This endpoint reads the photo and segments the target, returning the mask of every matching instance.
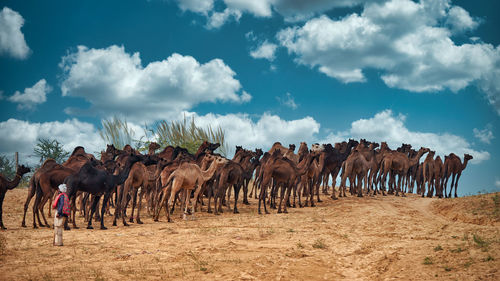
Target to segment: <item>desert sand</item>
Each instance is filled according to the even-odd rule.
[[[0,231],[0,280],[210,280],[483,280],[500,280],[500,234],[499,193],[453,199],[422,198],[411,194],[404,198],[392,196],[350,197],[333,200],[325,195],[316,207],[290,208],[288,214],[277,214],[274,209],[270,215],[258,215],[256,210],[257,200],[250,200],[251,206],[239,205],[240,215],[227,211],[218,216],[204,212],[197,212],[194,219],[183,221],[177,209],[173,223],[167,223],[163,211],[159,222],[155,222],[143,211],[142,225],[121,226],[113,227],[111,217],[106,217],[107,230],[87,230],[82,217],[76,218],[80,228],[64,232],[64,247],[52,247],[53,230],[48,228],[33,229],[31,209],[27,217],[27,228],[21,228],[22,211],[27,189],[18,188],[7,193],[4,205],[4,222],[8,230]]]

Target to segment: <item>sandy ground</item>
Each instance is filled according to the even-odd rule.
[[[196,220],[182,221],[176,211],[173,223],[166,223],[163,214],[160,222],[154,222],[147,215],[143,216],[143,225],[111,227],[111,218],[106,217],[107,231],[85,229],[83,219],[78,217],[78,225],[82,228],[64,232],[64,247],[52,247],[53,229],[33,229],[30,222],[27,228],[21,228],[22,208],[28,190],[19,188],[7,193],[4,205],[4,222],[8,229],[0,232],[0,280],[7,280],[124,280],[164,279],[187,280],[432,280],[500,280],[500,244],[499,193],[455,199],[430,199],[410,195],[405,198],[391,196],[363,197],[349,197],[334,201],[325,196],[324,201],[314,208],[289,209],[289,214],[257,215],[256,200],[251,200],[251,206],[240,206],[240,214],[225,213],[220,216],[204,213],[196,213]],[[32,218],[29,211],[28,223]]]

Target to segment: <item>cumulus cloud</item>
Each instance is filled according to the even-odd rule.
[[[426,147],[436,151],[436,153],[442,156],[454,153],[461,157],[466,153],[471,154],[474,158],[471,163],[477,164],[490,158],[490,153],[486,151],[477,151],[472,148],[470,143],[463,137],[447,133],[436,133],[412,131],[405,126],[406,116],[401,114],[396,115],[390,110],[385,110],[368,119],[362,119],[352,122],[351,126],[347,131],[343,132],[331,133],[323,142],[337,142],[350,138],[359,139],[364,138],[371,141],[381,142],[386,141],[391,148],[395,149],[403,143],[411,143],[414,149],[418,149],[421,147]]]
[[[320,124],[311,117],[294,120],[285,120],[278,116],[266,113],[253,119],[247,114],[242,113],[222,115],[210,113],[202,116],[192,112],[182,112],[187,118],[194,117],[197,125],[203,127],[210,126],[214,127],[220,125],[225,131],[225,138],[232,151],[237,144],[251,149],[258,148],[269,149],[275,141],[280,141],[286,145],[292,143],[298,144],[301,140],[312,141],[320,128]],[[11,155],[16,151],[20,152],[22,163],[37,164],[39,160],[32,152],[38,138],[45,138],[56,139],[63,144],[65,150],[71,151],[78,145],[84,146],[87,152],[98,153],[106,147],[94,125],[74,119],[58,122],[33,123],[15,119],[0,122],[0,155]],[[143,128],[136,123],[128,122],[128,126],[133,132],[133,139],[138,140],[144,133]]]
[[[177,0],[179,6],[181,10],[186,11],[186,10],[203,15],[207,18],[207,28],[218,28],[229,21],[231,15],[238,19],[244,12],[259,18],[268,18],[272,16],[274,11],[283,16],[286,22],[291,22],[304,21],[314,16],[335,8],[353,7],[367,3],[376,2],[381,2],[385,0],[310,0],[306,1],[300,0],[223,0],[218,3],[224,3],[222,13],[215,9],[213,0]]]
[[[492,139],[494,139],[495,138],[492,131],[492,127],[491,124],[489,124],[482,130],[480,130],[476,128],[473,129],[474,136],[482,142],[488,144],[490,144]]]
[[[17,12],[5,6],[0,12],[0,55],[8,55],[18,59],[24,59],[28,57],[30,50],[25,40],[24,35],[21,31],[21,28],[24,24],[24,18]]]
[[[291,143],[298,144],[302,141],[306,141],[310,142],[316,138],[316,134],[319,134],[320,124],[313,118],[308,116],[297,120],[284,120],[279,116],[266,113],[260,116],[255,121],[246,113],[221,115],[211,113],[199,116],[195,113],[186,113],[186,116],[194,117],[197,125],[202,126],[221,126],[225,131],[225,139],[233,150],[236,144],[251,149],[258,148],[269,149],[275,141],[279,141],[286,146]]]
[[[7,99],[10,101],[18,104],[18,109],[33,109],[37,105],[46,102],[46,94],[52,91],[52,87],[48,85],[45,79],[42,79],[35,84],[35,85],[30,88],[25,88],[23,93],[16,91],[12,96]]]
[[[255,49],[250,52],[250,56],[251,56],[256,59],[266,59],[272,62],[275,58],[275,52],[277,48],[277,44],[270,43],[266,40],[259,46]]]
[[[458,6],[454,6],[449,10],[448,17],[446,23],[450,28],[453,31],[457,33],[475,29],[479,24],[479,22],[470,16],[469,12]]]
[[[15,152],[20,152],[20,163],[38,164],[39,160],[34,154],[33,150],[38,138],[56,139],[63,144],[64,149],[71,152],[78,145],[84,146],[87,152],[92,153],[101,151],[105,146],[98,133],[96,128],[92,124],[72,119],[61,122],[57,121],[53,122],[35,123],[14,119],[9,119],[0,123],[0,143],[3,143],[0,147],[0,154],[5,155],[11,155]]]
[[[213,12],[208,19],[206,27],[209,29],[218,29],[228,21],[232,20],[239,21],[242,15],[240,11],[233,9],[227,8],[222,12]]]
[[[280,104],[290,108],[294,110],[299,106],[295,103],[294,97],[289,93],[286,93],[285,97],[276,97],[276,98]]]
[[[500,56],[500,49],[489,44],[481,43],[456,45],[450,37],[452,32],[447,28],[438,24],[449,19],[448,24],[457,27],[471,29],[477,26],[477,22],[464,16],[463,9],[449,4],[447,0],[435,1],[422,0],[418,3],[408,0],[393,0],[381,3],[369,3],[365,5],[362,14],[351,14],[337,20],[322,16],[310,20],[302,26],[289,27],[280,31],[277,35],[280,44],[286,48],[290,54],[296,55],[296,62],[315,68],[326,75],[346,83],[367,81],[363,69],[379,69],[383,80],[387,86],[417,92],[432,92],[447,89],[456,92],[475,82],[486,92],[491,103],[500,111],[499,102],[500,88],[498,76]]]
[[[208,12],[213,9],[214,0],[177,0],[179,7],[184,11],[188,10],[197,13],[202,13],[206,14]]]
[[[63,58],[60,66],[64,72],[64,76],[61,86],[63,96],[82,97],[92,105],[89,109],[80,109],[72,108],[66,109],[67,113],[90,113],[103,117],[107,117],[115,115],[126,116],[128,120],[146,122],[162,119],[171,119],[176,117],[184,110],[188,110],[200,103],[207,102],[231,102],[240,103],[249,101],[252,97],[247,92],[243,91],[240,82],[233,77],[237,74],[220,59],[214,59],[203,64],[198,62],[195,58],[174,53],[165,60],[152,62],[146,66],[142,66],[139,53],[129,54],[125,52],[124,47],[112,46],[102,49],[90,49],[84,46],[79,46],[76,52],[69,54]]]

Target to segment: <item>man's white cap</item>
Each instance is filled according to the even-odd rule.
[[[64,192],[64,194],[67,190],[67,188],[66,184],[60,184],[58,187],[58,188],[60,192]]]

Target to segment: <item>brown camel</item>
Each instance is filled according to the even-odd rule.
[[[282,155],[288,151],[289,150],[285,147],[279,142],[275,142],[269,151],[269,152],[271,155],[276,151],[278,150],[281,155]]]
[[[449,177],[451,176],[452,180],[449,193],[447,198],[451,198],[452,189],[455,187],[455,199],[457,196],[457,192],[458,182],[462,172],[467,166],[469,160],[474,158],[468,154],[464,154],[464,161],[462,165],[459,157],[452,153],[445,158],[444,169],[444,192],[446,196],[446,189]]]
[[[280,201],[278,209],[278,213],[282,213],[281,208],[285,198],[285,202],[283,212],[287,214],[287,202],[289,202],[289,196],[291,191],[297,183],[297,179],[306,173],[313,160],[317,157],[317,154],[310,153],[297,165],[290,160],[281,156],[278,150],[275,150],[264,170],[261,187],[258,210],[259,214],[261,214],[261,202],[264,202],[264,208],[266,215],[268,213],[265,201],[267,191],[267,187],[271,184],[271,180],[273,180],[273,189],[277,190],[281,186],[281,192]],[[275,192],[271,192],[272,197]]]
[[[424,179],[422,193],[422,197],[426,196],[425,195],[425,191],[426,185],[427,183],[427,196],[431,198],[434,191],[434,186],[435,182],[434,180],[435,174],[434,176],[435,169],[434,160],[433,158],[435,154],[435,151],[430,151],[427,155],[423,163],[423,175]]]
[[[288,158],[289,159],[295,163],[298,164],[299,162],[299,155],[298,155],[294,153],[295,149],[296,148],[294,144],[290,144],[289,147],[289,149],[284,153],[284,157]]]
[[[444,197],[443,196],[443,185],[444,167],[443,162],[440,157],[438,155],[434,161],[434,177],[436,189],[436,195],[440,198]]]
[[[396,195],[397,196],[401,190],[403,196],[405,196],[402,188],[403,178],[407,176],[408,168],[418,162],[422,155],[430,151],[430,149],[422,147],[414,158],[409,159],[406,153],[400,152],[395,151],[387,153],[384,157],[381,164],[383,169],[381,179],[381,185],[385,184],[388,173],[390,172],[393,179],[395,185]],[[396,184],[395,177],[398,174],[398,181]]]
[[[3,207],[3,203],[5,196],[6,192],[13,189],[18,186],[23,175],[29,172],[30,172],[30,168],[29,168],[22,165],[17,167],[15,177],[14,179],[10,181],[2,174],[0,174],[0,227],[3,231],[4,230],[6,229],[3,223],[2,217]]]
[[[143,223],[140,219],[140,212],[142,200],[148,180],[149,176],[146,166],[141,162],[135,162],[131,168],[127,178],[123,184],[120,190],[120,195],[117,197],[122,199],[118,201],[114,215],[113,226],[116,226],[116,221],[119,215],[121,216],[124,226],[128,226],[128,225],[125,219],[125,212],[128,199],[129,192],[133,190],[134,200],[137,190],[141,189],[137,213],[136,221],[139,225]],[[130,222],[133,222],[133,215],[135,204],[133,203],[132,207],[132,211],[130,219]]]
[[[30,180],[29,186],[28,193],[24,206],[24,210],[22,223],[22,227],[26,227],[25,223],[27,210],[30,202],[36,192],[36,186],[38,182],[40,175],[58,165],[54,159],[47,159],[35,172],[32,176]],[[39,213],[34,209],[40,206],[37,204],[33,204],[33,221],[35,222],[35,214]],[[41,226],[42,224],[38,216],[38,221]],[[37,228],[36,224],[34,223],[34,228]]]
[[[176,195],[179,191],[184,191],[185,206],[184,217],[186,220],[187,211],[191,201],[190,192],[211,178],[219,166],[225,164],[227,160],[222,158],[218,158],[213,161],[208,170],[202,170],[197,164],[185,162],[180,165],[174,172],[170,174],[169,178],[165,181],[165,185],[163,185],[163,198],[157,209],[155,221],[157,220],[162,207],[164,204],[168,222],[171,222],[169,207],[173,202]],[[192,213],[194,216],[194,204],[192,207]]]

